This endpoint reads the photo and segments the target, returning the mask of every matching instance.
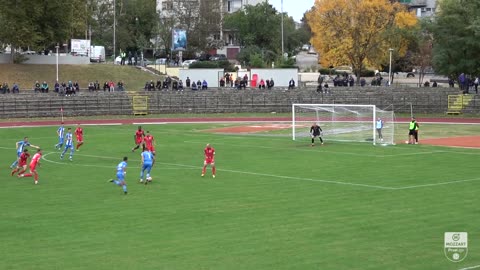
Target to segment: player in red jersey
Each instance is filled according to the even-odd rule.
[[[145,146],[148,151],[152,152],[153,155],[155,155],[155,142],[154,137],[148,132],[150,131],[146,131],[146,136],[145,134],[144,140]]]
[[[215,152],[214,148],[209,145],[211,144],[207,144],[205,149],[204,150],[205,158],[201,176],[203,177],[205,174],[207,165],[211,165],[212,173],[212,177],[215,178],[216,171],[215,164],[214,155],[215,157]]]
[[[145,135],[143,130],[141,126],[138,126],[138,128],[136,132],[135,133],[134,138],[136,146],[133,149],[132,147],[132,152],[133,152],[137,149],[139,149],[142,144],[142,151],[144,147],[145,149],[144,140],[145,139],[143,139]]]
[[[40,166],[40,160],[42,156],[42,150],[40,149],[38,149],[36,154],[33,157],[30,163],[30,172],[27,174],[19,174],[18,177],[34,177],[34,184],[38,184],[38,174],[36,170],[37,166]]]
[[[30,156],[29,152],[28,154],[28,149],[24,149],[22,154],[20,155],[18,164],[16,168],[12,170],[11,175],[12,176],[16,173],[18,172],[18,175],[22,174],[26,171],[27,167],[27,161]]]
[[[77,141],[76,150],[79,151],[80,146],[82,146],[84,142],[83,141],[83,128],[78,124],[76,129],[75,130],[76,139]]]

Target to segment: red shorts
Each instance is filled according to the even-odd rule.
[[[139,145],[143,143],[143,138],[136,138],[135,141],[137,145]]]
[[[27,163],[25,162],[19,162],[18,167],[23,167],[27,165]]]
[[[77,138],[76,136],[77,142],[83,142],[83,136],[77,136]]]
[[[152,146],[147,146],[147,148],[146,146],[147,150],[153,153],[155,152],[155,148]]]
[[[205,159],[204,162],[206,164],[210,164],[215,163],[214,160],[215,159]]]
[[[36,170],[36,168],[37,164],[30,164],[30,170],[31,172],[35,172]]]

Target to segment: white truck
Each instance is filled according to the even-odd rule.
[[[105,47],[103,46],[96,46],[94,45],[90,47],[90,62],[105,62]]]

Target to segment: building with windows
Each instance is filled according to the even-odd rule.
[[[220,16],[219,16],[217,24],[218,28],[213,30],[210,37],[207,37],[215,40],[217,44],[221,44],[220,48],[210,53],[225,54],[228,59],[235,59],[240,49],[240,45],[237,38],[236,33],[234,30],[223,28],[223,19],[226,14],[233,13],[240,10],[248,5],[256,5],[261,3],[268,2],[268,0],[156,0],[157,11],[164,16],[175,16],[175,13],[181,10],[187,10],[192,14],[200,14],[200,9],[206,5],[209,9],[218,11]]]
[[[417,17],[426,17],[433,16],[435,13],[437,9],[437,0],[398,0],[398,2],[399,2],[406,5],[409,9],[416,12]]]

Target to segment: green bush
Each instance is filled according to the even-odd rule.
[[[375,71],[371,70],[362,70],[361,75],[359,76],[364,77],[374,77],[375,75]]]
[[[234,66],[227,60],[223,60],[225,61],[198,61],[193,63],[188,67],[192,69],[209,68],[219,68],[223,69],[228,72],[233,72],[234,70]]]

